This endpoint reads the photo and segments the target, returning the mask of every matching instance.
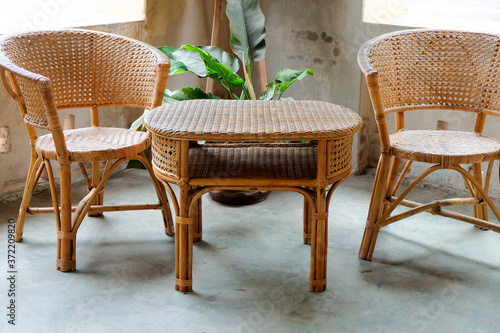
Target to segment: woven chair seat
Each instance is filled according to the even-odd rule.
[[[496,139],[483,136],[480,134],[472,132],[433,130],[403,130],[390,135],[391,149],[392,154],[401,158],[409,160],[429,163],[460,164],[479,163],[500,158],[500,141]]]
[[[254,144],[246,146],[223,145],[211,147],[199,148],[194,148],[190,149],[190,165],[189,173],[192,178],[253,178],[276,179],[315,179],[317,170],[316,155],[317,157],[317,146],[303,146],[265,145],[259,146]]]
[[[64,135],[68,151],[72,162],[83,162],[102,161],[126,157],[127,159],[131,159],[139,153],[147,149],[150,143],[150,138],[148,133],[119,128],[91,127],[64,131]],[[38,138],[35,143],[35,149],[42,155],[49,159],[57,160],[57,155],[53,139],[51,133]]]

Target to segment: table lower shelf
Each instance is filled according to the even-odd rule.
[[[191,179],[201,178],[208,179],[212,178],[221,179],[227,178],[262,179],[289,179],[298,180],[315,179],[317,171],[317,146],[305,144],[300,145],[288,144],[254,144],[244,145],[205,145],[189,148],[189,174]]]

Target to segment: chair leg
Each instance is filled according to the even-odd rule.
[[[159,181],[156,177],[149,161],[142,152],[136,158],[143,163],[149,174],[156,191],[159,201],[163,205],[162,214],[163,219],[165,232],[168,236],[172,236],[174,233],[174,228],[172,219],[172,215],[168,199],[165,188]]]
[[[23,231],[24,227],[26,214],[29,207],[32,196],[38,179],[37,172],[42,162],[42,159],[32,156],[29,169],[24,191],[17,222],[15,234],[15,240],[18,242],[22,240]]]
[[[159,200],[162,201],[162,205],[167,208],[162,209],[161,214],[162,212],[162,217],[163,221],[165,234],[169,236],[173,236],[174,234],[174,227],[172,218],[172,214],[170,209],[168,200],[162,199]]]
[[[76,270],[76,258],[75,254],[76,248],[76,231],[73,232],[71,220],[72,215],[71,208],[72,210],[71,193],[71,170],[70,163],[66,164],[59,163],[60,171],[60,182],[61,204],[60,218],[61,224],[60,228],[57,231],[57,269],[64,272]]]
[[[159,201],[164,209],[161,210],[164,226],[164,230],[167,236],[174,236],[174,229],[171,210],[165,189],[158,181],[153,174],[151,178],[154,185]]]
[[[391,163],[387,180],[387,187],[385,197],[388,198],[394,195],[396,195],[397,189],[397,183],[401,159],[397,158],[398,157],[393,157]],[[385,202],[383,206],[384,206],[382,212],[389,208],[390,203],[386,202]]]
[[[385,196],[387,192],[387,181],[391,159],[390,155],[382,154],[379,161],[375,177],[366,225],[359,252],[359,258],[367,260],[371,260],[380,227],[377,223],[383,207]]]
[[[387,196],[395,195],[396,189],[396,185],[398,177],[401,159],[394,157],[392,160],[388,178],[387,181]]]
[[[100,181],[100,170],[101,172],[100,162],[92,162],[92,177],[91,184],[92,188],[93,188],[97,187]],[[103,192],[101,191],[97,196],[93,203],[93,205],[103,205]],[[89,212],[87,215],[90,217],[98,217],[103,215],[103,212],[95,211],[93,212]]]
[[[488,207],[486,203],[478,192],[477,190],[474,190],[476,198],[480,200],[480,203],[474,205],[474,217],[488,221]],[[472,168],[473,172],[473,177],[481,184],[483,183],[482,174],[482,165],[479,163],[475,163]]]

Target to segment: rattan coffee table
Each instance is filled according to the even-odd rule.
[[[352,148],[353,136],[360,128],[362,121],[356,113],[344,107],[320,101],[245,101],[223,100],[191,100],[160,106],[149,113],[145,120],[146,127],[152,134],[152,161],[155,174],[171,195],[176,214],[175,253],[175,289],[181,291],[192,291],[193,242],[201,239],[201,196],[209,191],[225,189],[248,190],[282,190],[298,192],[304,196],[304,243],[311,245],[310,291],[322,291],[326,289],[327,228],[329,202],[334,189],[350,175],[352,167]],[[179,185],[180,197],[178,203],[169,183]]]

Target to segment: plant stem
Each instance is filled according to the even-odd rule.
[[[220,84],[228,91],[232,98],[232,99],[236,99],[237,100],[241,98],[238,98],[238,97],[227,84],[224,83],[224,81],[220,81]]]
[[[245,87],[246,86],[243,86],[242,93],[242,95],[243,93],[246,99],[250,99],[250,97],[248,91]]]
[[[280,99],[284,92],[280,92],[276,99],[276,100],[280,100]]]
[[[251,78],[251,63],[246,64],[245,58],[243,54],[243,66],[244,74],[247,85],[249,96],[251,100],[256,100],[256,97]],[[247,67],[248,65],[248,69]]]

